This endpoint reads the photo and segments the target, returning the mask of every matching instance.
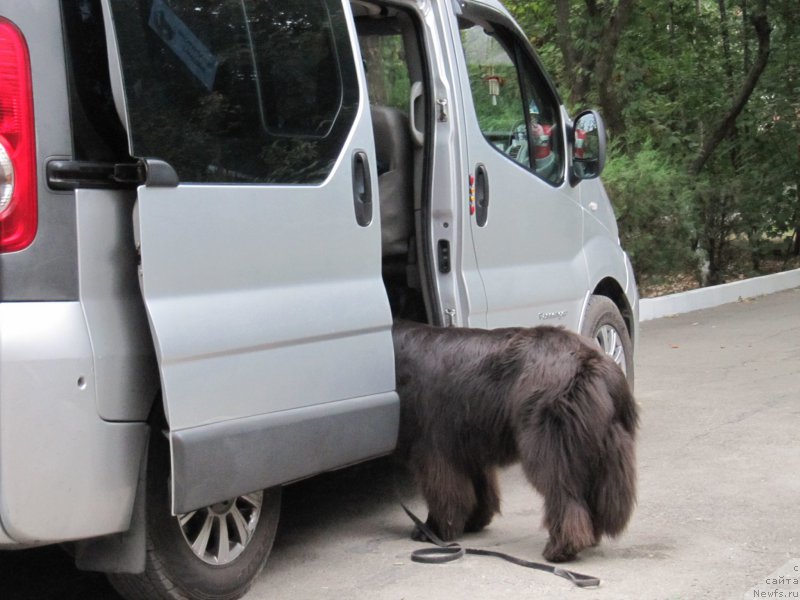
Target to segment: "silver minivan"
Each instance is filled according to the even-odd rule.
[[[276,531],[282,484],[393,452],[399,424],[390,326],[397,317],[452,327],[557,324],[594,337],[633,379],[633,351],[638,329],[638,297],[630,262],[620,245],[613,211],[599,179],[606,149],[603,122],[593,110],[570,117],[521,30],[498,1],[485,0],[0,0],[0,549],[71,542],[79,568],[104,571],[127,598],[233,598],[241,596],[264,565]]]

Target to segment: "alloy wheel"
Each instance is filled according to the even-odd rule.
[[[595,338],[603,352],[612,358],[617,365],[621,368],[623,372],[627,375],[625,350],[618,331],[612,325],[604,324],[597,330]]]
[[[253,537],[260,516],[264,493],[260,491],[240,496],[234,499],[222,502],[177,516],[183,537],[195,555],[208,564],[221,566],[232,562],[243,552]]]

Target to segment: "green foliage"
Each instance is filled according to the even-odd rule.
[[[516,72],[513,66],[495,66],[490,69],[477,65],[470,65],[470,84],[481,131],[505,136],[507,138],[511,135],[515,125],[521,122],[524,117],[523,104],[516,76]],[[490,94],[487,80],[490,76],[499,77],[502,82],[496,95]]]
[[[613,102],[603,106],[614,142],[603,178],[617,209],[621,236],[642,279],[706,266],[705,282],[720,282],[737,254],[734,249],[745,243],[755,272],[770,255],[800,251],[800,60],[800,9],[796,0],[638,0],[624,26],[615,57],[615,68],[605,85],[610,86]],[[556,12],[561,0],[508,1],[506,5],[522,25],[547,68],[554,74],[564,98],[574,98],[585,69],[578,61],[568,73],[562,35],[569,36],[575,53],[601,51],[609,34],[603,25],[624,0],[591,3],[569,0],[569,31],[560,30]],[[770,29],[768,61],[755,86],[721,142],[715,145],[698,173],[690,168],[706,143],[732,109],[757,59],[759,46],[753,17],[765,13]],[[589,77],[589,89],[581,94],[590,102],[602,102],[598,79]]]
[[[368,75],[368,86],[371,103],[386,106],[391,106],[407,112],[411,86],[406,65],[403,42],[399,34],[391,36],[371,36],[360,39],[362,54]]]
[[[685,170],[672,162],[669,154],[654,148],[652,143],[648,141],[641,150],[635,153],[623,153],[617,145],[612,146],[607,166],[603,178],[614,205],[618,220],[622,242],[629,254],[636,271],[642,276],[671,273],[694,268],[696,259],[689,245],[684,242],[691,235],[690,218],[690,194]]]

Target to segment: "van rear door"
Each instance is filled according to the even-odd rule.
[[[141,256],[140,281],[158,359],[173,462],[173,510],[177,513],[392,451],[396,438],[398,407],[394,378],[390,309],[381,278],[381,241],[377,211],[374,150],[362,68],[354,58],[355,34],[349,6],[339,0],[245,0],[227,3],[192,0],[104,0],[112,75],[118,109],[126,123],[132,156],[142,159],[147,181],[139,188],[134,223]]]

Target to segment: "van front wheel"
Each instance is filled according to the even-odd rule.
[[[610,356],[623,371],[632,389],[634,381],[633,348],[628,329],[616,305],[606,296],[592,295],[589,300],[581,329],[581,334],[595,340],[603,352]]]
[[[109,574],[109,580],[116,590],[127,600],[234,600],[244,595],[265,565],[273,544],[280,512],[281,488],[277,487],[244,495],[178,516],[171,516],[169,506],[169,444],[161,435],[153,435],[148,466],[146,521],[147,551],[145,571],[140,574]]]

